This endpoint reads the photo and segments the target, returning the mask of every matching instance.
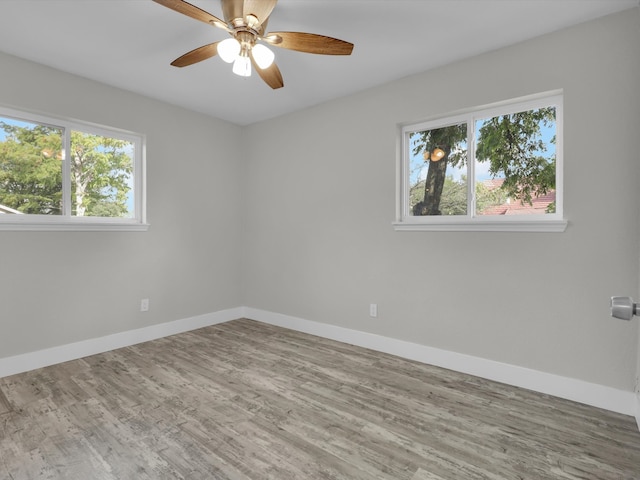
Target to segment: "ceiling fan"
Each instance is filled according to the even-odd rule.
[[[175,59],[170,65],[178,67],[188,66],[212,57],[218,54],[226,63],[233,63],[233,72],[241,76],[250,76],[253,67],[264,81],[274,90],[284,86],[281,72],[274,61],[275,55],[265,44],[301,52],[330,55],[350,55],[354,47],[353,43],[322,35],[299,32],[270,32],[265,34],[268,20],[278,0],[221,0],[224,21],[183,0],[153,0],[157,3],[190,17],[224,30],[230,34],[231,38],[201,46]]]

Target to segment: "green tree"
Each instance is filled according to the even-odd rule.
[[[62,205],[62,171],[60,157],[56,152],[61,152],[62,135],[59,129],[41,125],[19,126],[0,121],[0,126],[5,132],[4,141],[0,142],[0,203],[26,214],[36,214],[57,215],[61,213]]]
[[[555,155],[550,158],[546,156],[546,146],[541,137],[541,125],[547,126],[555,122],[555,107],[549,107],[485,119],[479,130],[479,138],[476,151],[476,156],[479,162],[489,162],[489,173],[494,176],[501,175],[506,179],[500,188],[510,197],[531,204],[534,196],[547,193],[555,188]],[[555,135],[550,142],[555,143]]]
[[[0,145],[0,203],[24,213],[53,215],[62,213],[62,129],[21,122],[0,121],[0,127],[5,132]],[[72,131],[69,156],[71,181],[71,198],[72,214],[79,216],[95,216],[122,217],[128,214],[127,201],[133,167],[130,143],[122,140]]]
[[[427,175],[424,183],[423,198],[413,206],[413,215],[441,215],[440,204],[448,165],[456,166],[464,164],[466,157],[466,149],[464,145],[467,136],[466,123],[447,127],[412,133],[410,139],[414,144],[413,153],[424,155],[429,164]],[[442,158],[436,161],[430,160],[430,154],[439,148],[443,153]]]
[[[126,215],[128,211],[126,203],[129,189],[128,181],[133,170],[133,164],[130,156],[125,149],[130,144],[126,141],[74,131],[71,134],[71,150],[70,154],[71,166],[72,210],[76,216],[99,216],[120,217]]]
[[[460,181],[455,181],[452,176],[447,176],[444,183],[440,204],[440,210],[442,215],[465,215],[467,212],[467,187],[466,178],[463,177]]]
[[[440,203],[441,215],[465,215],[467,212],[467,180],[465,175],[458,181],[454,180],[453,176],[449,175],[445,180]],[[485,184],[478,182],[475,187],[476,193],[476,209],[480,212],[490,207],[503,204],[507,199],[507,195],[500,189],[489,189]],[[422,199],[425,185],[424,179],[413,185],[410,192],[410,204],[415,205]]]
[[[491,189],[481,182],[477,182],[475,187],[476,193],[476,211],[479,213],[490,207],[504,204],[507,200],[508,196],[504,190],[500,188]]]

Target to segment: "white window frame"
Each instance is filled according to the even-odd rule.
[[[498,103],[423,121],[418,123],[400,124],[397,129],[398,143],[396,181],[396,218],[393,224],[395,231],[479,231],[542,232],[564,232],[568,223],[563,217],[563,98],[561,89]],[[494,215],[475,215],[475,124],[477,120],[542,108],[551,106],[556,107],[556,213],[506,216]],[[440,128],[467,122],[467,215],[415,216],[411,214],[409,202],[410,186],[410,135],[415,132]]]
[[[13,215],[0,215],[0,230],[55,231],[147,231],[149,226],[146,221],[146,139],[145,135],[124,130],[80,121],[27,112],[8,107],[0,106],[0,116],[63,129],[62,188],[63,203],[61,215],[41,215],[35,214]],[[134,203],[134,214],[133,218],[83,216],[79,217],[71,215],[71,171],[69,155],[71,134],[72,130],[90,134],[125,140],[134,145],[133,171]]]

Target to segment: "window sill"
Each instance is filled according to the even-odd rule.
[[[148,223],[126,222],[73,222],[58,221],[56,222],[0,222],[0,231],[147,231],[149,227]]]
[[[470,220],[440,221],[433,219],[435,221],[425,222],[410,222],[402,221],[393,223],[395,231],[470,231],[493,232],[536,232],[559,233],[564,232],[568,224],[567,220],[527,220],[517,221],[512,220],[506,221],[484,220]]]

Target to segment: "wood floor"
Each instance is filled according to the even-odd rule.
[[[0,379],[0,480],[57,479],[73,480],[132,479],[294,479],[404,480],[525,479],[640,479],[640,436],[633,418],[383,354],[247,320],[235,321]]]

